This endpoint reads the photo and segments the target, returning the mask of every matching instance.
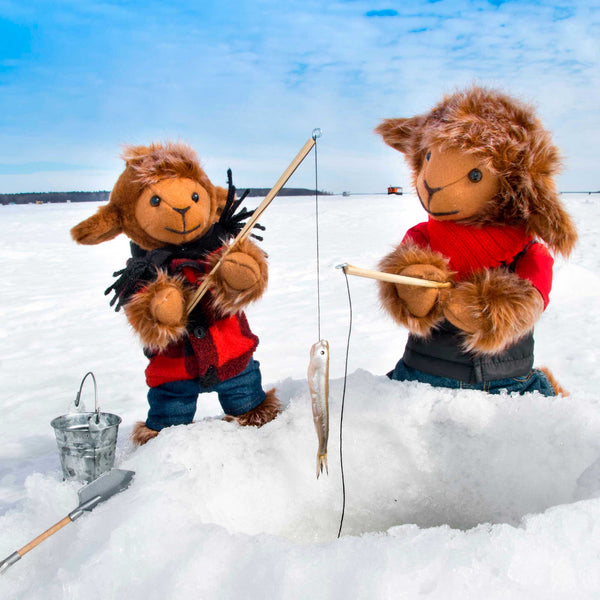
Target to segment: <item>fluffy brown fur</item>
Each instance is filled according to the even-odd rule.
[[[560,155],[548,132],[537,118],[532,107],[497,91],[474,86],[447,96],[427,113],[408,118],[385,119],[376,129],[387,144],[404,154],[411,169],[413,182],[423,206],[433,217],[477,226],[506,225],[522,228],[533,237],[542,239],[553,252],[569,255],[576,243],[577,235],[573,222],[563,207],[553,181],[560,168]],[[417,335],[425,336],[445,317],[460,330],[464,340],[464,350],[495,355],[530,332],[543,310],[543,300],[537,289],[528,281],[501,268],[484,270],[440,293],[433,307],[425,316],[420,316],[432,298],[423,296],[424,303],[420,305],[398,285],[380,283],[380,298],[384,307],[396,321]],[[378,265],[385,272],[402,274],[407,264],[440,266],[441,258],[422,250],[416,255],[413,243],[402,244]],[[482,187],[470,189],[466,175],[476,165],[479,170],[494,178],[487,194],[480,196],[480,203],[474,202]],[[565,392],[546,370],[556,391]],[[436,205],[443,209],[432,210],[434,194],[439,194]],[[426,182],[426,176],[433,177],[436,183]],[[461,171],[461,162],[468,166]]]
[[[545,367],[538,368],[546,375],[550,382],[553,388],[557,395],[565,396],[565,397],[570,395],[570,393],[562,387],[549,370]]]
[[[236,246],[236,250],[250,257],[253,261],[246,260],[242,268],[252,272],[248,275],[256,282],[250,287],[241,291],[231,286],[236,284],[227,278],[228,269],[219,269],[215,272],[211,292],[212,303],[213,307],[219,314],[226,315],[234,314],[249,304],[259,299],[266,289],[268,282],[268,268],[265,253],[249,240],[245,239]],[[214,267],[221,258],[227,247],[225,247],[220,251],[212,254],[209,259],[210,269]],[[227,258],[233,257],[236,252],[231,252]]]
[[[173,289],[184,299],[188,297],[189,293],[182,279],[177,277],[170,277],[163,271],[159,269],[157,279],[151,283],[143,290],[133,295],[131,299],[125,306],[124,310],[130,324],[138,334],[143,345],[153,352],[160,351],[167,347],[169,343],[176,341],[186,333],[185,320],[182,314],[181,322],[168,324],[158,320],[155,315],[154,302],[159,293],[168,289]]]
[[[438,290],[431,288],[418,288],[414,286],[399,286],[393,283],[379,281],[379,298],[383,308],[387,311],[397,323],[407,328],[410,332],[423,337],[427,336],[431,331],[444,317],[440,303],[435,300],[431,311],[422,317],[417,317],[409,308],[416,294],[433,294],[438,295]],[[440,281],[447,280],[451,274],[448,268],[448,261],[440,254],[427,249],[421,248],[414,244],[405,244],[399,246],[391,253],[382,259],[378,266],[379,270],[388,273],[402,275],[406,268],[412,265],[431,265],[443,274],[436,279]],[[404,287],[404,295],[400,292]]]
[[[542,239],[552,250],[568,256],[575,244],[577,235],[573,222],[562,206],[554,184],[554,177],[560,169],[560,155],[549,134],[535,116],[532,107],[496,91],[477,87],[447,96],[428,113],[410,118],[385,119],[376,129],[387,144],[405,154],[411,168],[414,185],[429,148],[434,145],[444,148],[455,149],[475,155],[500,178],[500,190],[480,214],[468,221],[477,224],[500,224],[524,226],[529,233]]]
[[[200,165],[196,152],[190,147],[185,144],[169,142],[164,144],[154,143],[146,147],[126,145],[121,156],[134,173],[134,180],[144,187],[154,184],[163,179],[176,178],[186,178],[200,182],[207,190],[213,187],[210,181]]]
[[[144,422],[138,421],[135,425],[132,431],[131,436],[132,441],[136,446],[140,446],[145,444],[152,439],[158,436],[159,432],[151,429],[146,426]]]
[[[97,244],[111,239],[123,233],[146,251],[164,246],[164,242],[155,239],[140,227],[135,215],[137,201],[144,189],[162,179],[185,178],[197,181],[206,191],[210,199],[211,223],[215,219],[220,208],[224,206],[228,190],[214,186],[201,167],[195,152],[185,144],[167,142],[163,144],[154,143],[148,146],[126,146],[122,157],[126,162],[126,166],[111,192],[108,205],[101,207],[96,214],[72,228],[71,233],[75,241],[81,244]]]
[[[111,239],[122,233],[143,249],[148,250],[191,243],[204,236],[218,219],[229,193],[224,188],[213,186],[201,167],[195,152],[185,144],[168,143],[145,146],[127,146],[123,154],[126,166],[112,190],[108,204],[102,207],[92,216],[74,227],[71,232],[74,239],[80,244],[97,244]],[[182,276],[171,276],[159,269],[157,279],[132,295],[124,307],[127,318],[146,349],[152,352],[159,352],[186,335],[186,307],[193,292],[193,286]],[[238,245],[223,261],[211,282],[211,295],[215,310],[223,316],[232,315],[261,296],[267,286],[268,270],[265,253],[246,239]],[[273,419],[281,409],[274,390],[270,390],[262,404],[254,410],[233,419],[243,425],[261,425]],[[140,446],[159,434],[140,422],[133,428],[132,441]],[[223,249],[208,258],[212,267],[223,255]]]
[[[492,354],[498,353],[533,329],[534,324],[543,312],[543,302],[539,293],[531,283],[503,269],[480,271],[471,280],[458,283],[448,296],[448,300],[444,301],[442,292],[442,304],[445,317],[464,331],[464,349],[479,353]]]
[[[281,404],[275,394],[275,387],[266,392],[266,397],[260,405],[253,409],[241,415],[237,416],[225,415],[224,420],[232,422],[236,422],[243,426],[255,426],[260,427],[273,420],[281,411]]]

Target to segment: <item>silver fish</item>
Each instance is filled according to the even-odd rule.
[[[328,404],[329,386],[329,344],[327,340],[321,340],[312,346],[310,353],[310,360],[308,370],[308,383],[310,391],[312,404],[313,419],[319,442],[317,457],[317,479],[324,467],[328,474],[327,459],[327,447],[329,431],[329,408]]]

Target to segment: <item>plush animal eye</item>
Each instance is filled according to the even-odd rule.
[[[156,195],[152,196],[150,200],[150,204],[155,207],[160,205],[159,204],[161,203],[161,199],[159,196]]]
[[[194,202],[198,202],[199,198],[199,197],[198,193],[194,192],[191,197],[191,198]]]
[[[426,157],[425,155],[426,161],[429,161],[431,157],[431,152],[429,152],[431,151],[427,152]]]
[[[476,183],[481,181],[483,177],[482,173],[479,169],[475,168],[468,173],[468,177],[471,182]]]

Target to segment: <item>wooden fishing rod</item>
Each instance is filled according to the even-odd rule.
[[[312,134],[311,138],[306,142],[300,151],[287,168],[261,203],[255,210],[253,214],[248,220],[243,228],[228,247],[223,253],[220,259],[206,276],[201,284],[197,289],[188,304],[187,309],[188,316],[208,290],[210,286],[212,276],[219,269],[227,255],[232,251],[234,247],[251,233],[252,229],[260,217],[288,180],[305,158],[314,146],[317,138],[321,135],[320,129],[315,129]]]
[[[452,286],[452,282],[440,282],[412,277],[387,273],[356,267],[347,263],[343,263],[335,267],[342,269],[346,274],[367,278],[388,282],[422,287],[435,288],[447,288]]]

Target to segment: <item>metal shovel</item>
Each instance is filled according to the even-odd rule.
[[[91,511],[100,503],[128,487],[134,475],[133,471],[113,469],[82,488],[78,491],[79,505],[64,518],[29,543],[0,562],[0,574],[4,573],[7,569],[19,560],[28,552],[69,523],[79,518],[86,511]]]

